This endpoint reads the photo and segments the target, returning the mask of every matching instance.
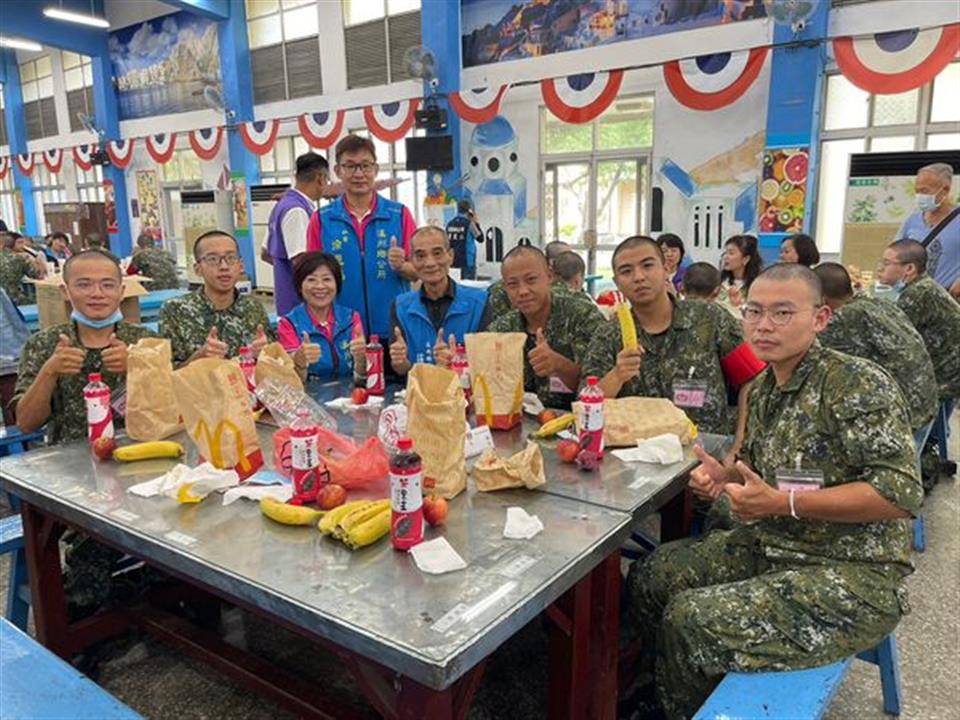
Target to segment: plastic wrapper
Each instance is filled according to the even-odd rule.
[[[317,425],[328,430],[334,430],[337,426],[335,419],[314,400],[304,392],[288,385],[280,383],[268,376],[262,382],[257,384],[255,392],[262,404],[267,408],[275,422],[281,428],[288,427],[296,419],[298,409],[303,408],[308,410],[312,421]]]

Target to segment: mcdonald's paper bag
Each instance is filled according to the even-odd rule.
[[[407,407],[407,433],[414,442],[414,449],[422,458],[424,481],[432,480],[436,493],[446,498],[453,498],[465,488],[466,477],[464,445],[466,430],[464,395],[457,375],[453,371],[427,364],[415,364],[409,374],[405,400]]]
[[[128,362],[126,392],[126,430],[129,437],[139,441],[153,441],[167,437],[181,430],[180,414],[173,390],[173,371],[171,345],[170,339],[143,338],[128,349]]]
[[[509,429],[520,423],[523,396],[524,348],[526,337],[525,333],[467,333],[465,340],[472,381],[473,399],[477,422],[498,430]]]
[[[259,386],[265,379],[269,378],[282,385],[290,386],[299,391],[303,391],[303,384],[295,368],[293,360],[280,343],[274,342],[263,347],[258,357],[255,372],[256,385]]]
[[[186,431],[202,456],[218,469],[234,469],[242,481],[253,474],[263,463],[245,379],[238,365],[228,360],[212,359],[199,359],[173,373],[173,386]]]
[[[666,433],[676,434],[684,446],[692,441],[694,427],[686,414],[669,400],[664,398],[635,397],[605,399],[604,404],[604,446],[609,447],[634,447],[640,441]],[[582,412],[582,402],[573,402],[573,409],[579,429]]]
[[[474,465],[472,473],[478,491],[486,492],[510,488],[523,487],[534,489],[546,483],[541,447],[535,442],[528,442],[525,449],[508,458],[502,458],[491,449],[486,450],[483,456]]]

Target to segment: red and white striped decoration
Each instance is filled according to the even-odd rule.
[[[566,77],[541,80],[541,93],[547,107],[557,118],[567,123],[580,124],[592,121],[611,105],[618,93],[623,79],[623,69],[607,72],[584,73]]]
[[[449,93],[448,100],[453,109],[461,119],[474,124],[482,124],[490,121],[499,113],[501,103],[508,88],[507,84],[499,87],[488,87]]]
[[[135,143],[135,137],[116,141],[108,141],[106,144],[106,150],[112,164],[118,168],[123,169],[127,167],[132,160]]]
[[[54,174],[59,173],[63,162],[63,150],[60,148],[54,148],[56,149],[46,150],[41,153],[43,162],[46,166],[50,173]]]
[[[366,124],[371,133],[380,140],[391,143],[403,138],[413,126],[415,119],[415,112],[419,105],[420,100],[416,98],[408,100],[387,103],[365,107],[363,111]]]
[[[768,53],[768,47],[760,47],[746,51],[717,53],[668,62],[663,67],[663,77],[668,88],[677,101],[691,109],[702,111],[716,110],[731,104],[743,96],[752,85],[761,71]]]
[[[314,113],[305,113],[298,118],[298,124],[301,135],[312,148],[325,149],[334,144],[341,134],[344,122],[345,110]]]
[[[0,156],[0,180],[4,180],[10,168],[10,161],[9,157],[5,156]]]
[[[150,135],[145,138],[147,152],[154,161],[161,165],[167,163],[172,158],[176,148],[176,133],[162,133]]]
[[[35,166],[35,156],[31,153],[24,154],[16,154],[15,159],[16,165],[21,173],[28,176],[31,175]]]
[[[280,122],[277,118],[272,120],[247,122],[240,124],[239,129],[242,140],[247,149],[257,155],[264,155],[272,149],[278,135]]]
[[[196,155],[201,159],[207,161],[212,160],[219,152],[223,136],[224,128],[220,125],[219,127],[194,130],[189,133],[189,141],[192,148]]]

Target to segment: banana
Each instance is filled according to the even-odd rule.
[[[334,537],[342,540],[346,538],[351,529],[371,519],[384,510],[390,508],[391,501],[388,499],[384,499],[373,502],[369,506],[357,509],[343,516],[338,522],[334,531]]]
[[[320,521],[317,528],[325,535],[329,535],[333,533],[339,521],[348,514],[360,508],[369,506],[373,504],[371,500],[356,500],[337,507],[327,512]]]
[[[620,326],[623,343],[623,349],[637,349],[638,345],[636,328],[630,307],[625,300],[617,304],[616,312]]]
[[[533,436],[537,438],[547,438],[552,436],[571,426],[575,420],[575,415],[572,413],[567,413],[558,417],[543,424],[538,430],[533,433]]]
[[[342,539],[345,544],[352,549],[357,549],[375,543],[390,531],[391,521],[391,509],[389,505],[380,510],[372,517],[361,523],[352,526]]]
[[[119,447],[113,451],[113,459],[122,462],[131,462],[150,459],[163,458],[177,458],[183,455],[184,449],[180,443],[173,441],[150,441]]]
[[[316,510],[305,506],[297,506],[279,501],[274,498],[268,496],[261,499],[260,508],[263,515],[281,524],[301,526],[311,525],[324,515],[323,511]]]

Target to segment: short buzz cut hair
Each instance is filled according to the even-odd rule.
[[[377,157],[375,145],[371,139],[354,134],[349,134],[338,142],[335,148],[335,160],[338,165],[342,155],[349,153],[355,153],[361,151],[368,151],[373,157],[376,162]]]
[[[201,243],[205,240],[214,237],[225,237],[233,241],[238,254],[240,254],[239,244],[236,238],[228,232],[221,230],[216,229],[207,231],[202,234],[195,240],[193,248],[193,254],[196,262],[199,262],[201,256],[200,249]]]
[[[721,275],[719,270],[712,264],[705,262],[694,262],[687,268],[682,278],[683,293],[689,296],[699,298],[709,298],[721,286]]]
[[[796,263],[777,263],[761,271],[754,282],[761,280],[766,280],[778,282],[785,282],[798,281],[808,287],[813,294],[817,305],[823,304],[823,287],[820,279],[814,271],[803,265]]]
[[[151,248],[155,247],[155,240],[150,234],[146,233],[141,233],[137,239],[137,245],[141,248]]]
[[[635,235],[627,238],[620,242],[614,250],[611,260],[612,269],[616,272],[616,260],[619,253],[626,250],[646,245],[655,249],[658,258],[663,262],[665,262],[663,251],[661,245],[654,238],[644,235]]]
[[[411,250],[415,238],[421,235],[432,234],[437,234],[443,238],[444,242],[444,247],[448,249],[450,248],[449,238],[444,228],[437,226],[428,224],[420,227],[414,232],[410,239]]]
[[[329,165],[327,160],[323,156],[313,152],[308,152],[297,157],[295,163],[295,178],[297,182],[312,182],[317,179],[318,173],[329,173]]]
[[[563,253],[571,251],[571,246],[563,241],[555,240],[550,242],[549,242],[544,246],[543,251],[549,263],[553,263],[554,260]]]
[[[539,258],[547,269],[551,269],[545,253],[540,248],[529,245],[517,245],[508,252],[503,258],[501,265],[505,264],[508,260],[525,254],[531,254]]]
[[[579,254],[573,251],[569,251],[559,254],[553,261],[553,270],[563,281],[570,281],[579,275],[581,278],[585,275],[586,267],[584,260]]]
[[[848,271],[842,264],[831,262],[826,262],[818,265],[813,271],[821,281],[823,296],[827,299],[841,300],[853,296],[853,289],[851,279]]]
[[[913,264],[916,268],[918,275],[922,275],[926,272],[927,266],[927,252],[925,247],[919,242],[913,239],[900,239],[887,246],[893,249],[897,256],[898,261],[903,264]]]
[[[62,276],[64,281],[68,280],[71,268],[73,264],[79,261],[96,259],[109,261],[114,266],[117,276],[122,279],[122,272],[119,261],[115,255],[105,249],[99,248],[90,248],[79,252],[73,255],[65,261],[62,270]]]
[[[918,171],[918,175],[924,172],[928,172],[936,175],[941,178],[944,183],[949,186],[952,182],[953,174],[953,169],[951,165],[947,163],[934,163],[921,167]]]

